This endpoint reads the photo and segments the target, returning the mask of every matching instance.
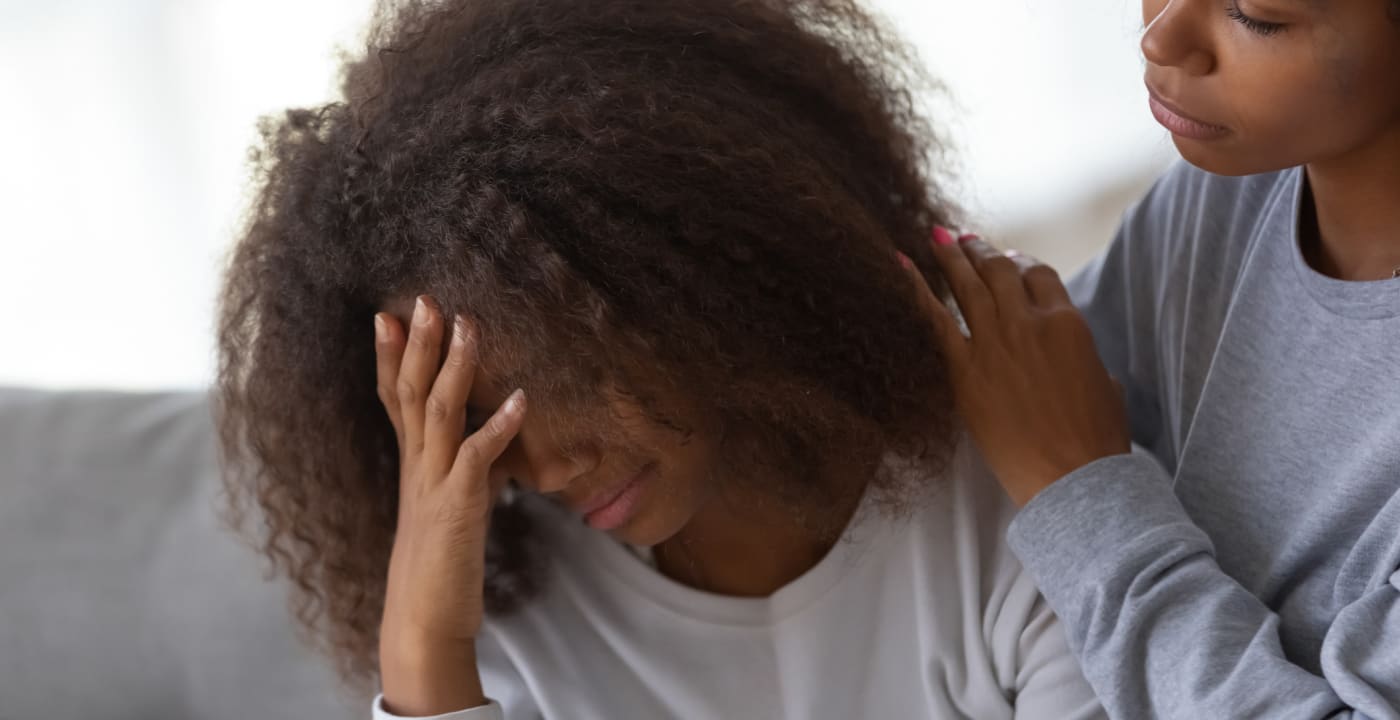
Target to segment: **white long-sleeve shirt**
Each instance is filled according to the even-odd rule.
[[[513,616],[488,619],[478,643],[478,665],[490,705],[436,716],[437,720],[465,720],[715,718],[872,719],[955,718],[1036,720],[1104,717],[1070,652],[1062,629],[1003,540],[1014,509],[978,457],[965,446],[908,519],[896,522],[883,517],[871,502],[862,503],[843,538],[816,566],[767,598],[737,598],[701,592],[668,579],[620,543],[559,510],[538,525],[550,554],[550,581],[544,594]],[[397,720],[383,709],[381,694],[373,700],[374,720]]]

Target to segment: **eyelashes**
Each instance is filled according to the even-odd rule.
[[[1255,19],[1245,14],[1239,6],[1238,0],[1229,0],[1226,9],[1226,14],[1233,20],[1244,26],[1248,30],[1260,36],[1266,37],[1274,35],[1286,27],[1282,24],[1266,22]]]

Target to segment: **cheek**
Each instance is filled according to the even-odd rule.
[[[1235,135],[1220,143],[1200,143],[1179,139],[1176,145],[1185,159],[1211,172],[1227,175],[1240,175],[1274,171],[1330,158],[1353,150],[1376,137],[1386,115],[1378,110],[1376,93],[1360,96],[1315,60],[1271,54],[1251,64],[1236,56],[1230,82],[1221,85],[1219,97],[1229,103],[1222,121],[1235,131]]]
[[[1322,77],[1314,64],[1293,63],[1262,63],[1259,70],[1243,74],[1227,91],[1238,117],[1236,125],[1255,143],[1289,146],[1299,144],[1310,144],[1317,130],[1324,129],[1333,122],[1333,115],[1344,109],[1335,84]]]
[[[663,542],[682,530],[697,515],[714,493],[713,460],[708,447],[698,441],[683,445],[670,444],[650,459],[659,461],[663,469],[663,476],[648,492],[645,509],[629,529],[629,540],[638,544],[653,545]]]
[[[1311,37],[1275,46],[1266,43],[1254,48],[1249,71],[1233,74],[1237,79],[1226,92],[1240,115],[1239,123],[1249,144],[1278,157],[1277,166],[1291,166],[1324,160],[1359,149],[1400,124],[1400,84],[1393,79],[1400,66],[1400,52],[1394,43],[1366,37],[1372,31],[1326,28],[1315,31]]]
[[[658,495],[658,501],[669,506],[672,512],[681,513],[694,511],[694,507],[702,503],[707,495],[713,472],[708,450],[702,443],[692,442],[684,445],[677,444],[667,447],[663,457],[658,458],[665,471],[665,477]]]

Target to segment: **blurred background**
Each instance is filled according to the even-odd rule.
[[[246,201],[246,158],[258,117],[289,106],[321,103],[333,96],[337,47],[354,47],[372,4],[367,0],[0,0],[0,148],[0,306],[11,310],[0,366],[0,384],[55,388],[171,389],[204,387],[213,375],[212,317],[219,270]],[[928,101],[955,148],[956,191],[984,235],[1072,271],[1109,239],[1122,211],[1175,156],[1169,138],[1148,115],[1137,42],[1141,22],[1138,3],[1125,0],[1055,3],[1033,0],[866,0],[896,24],[951,92]]]

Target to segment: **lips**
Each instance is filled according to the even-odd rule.
[[[635,474],[613,485],[607,489],[590,497],[587,501],[572,505],[573,512],[585,516],[606,506],[615,499],[646,471],[645,466]]]
[[[587,511],[583,513],[583,522],[593,529],[606,532],[616,531],[625,526],[639,510],[645,486],[657,476],[657,463],[651,463],[643,467],[641,471],[618,489],[610,492],[612,496],[597,496],[579,508]]]
[[[1230,133],[1228,128],[1203,121],[1189,115],[1172,102],[1168,100],[1149,83],[1147,87],[1149,93],[1151,110],[1157,121],[1174,134],[1192,139],[1205,140],[1218,138]]]

